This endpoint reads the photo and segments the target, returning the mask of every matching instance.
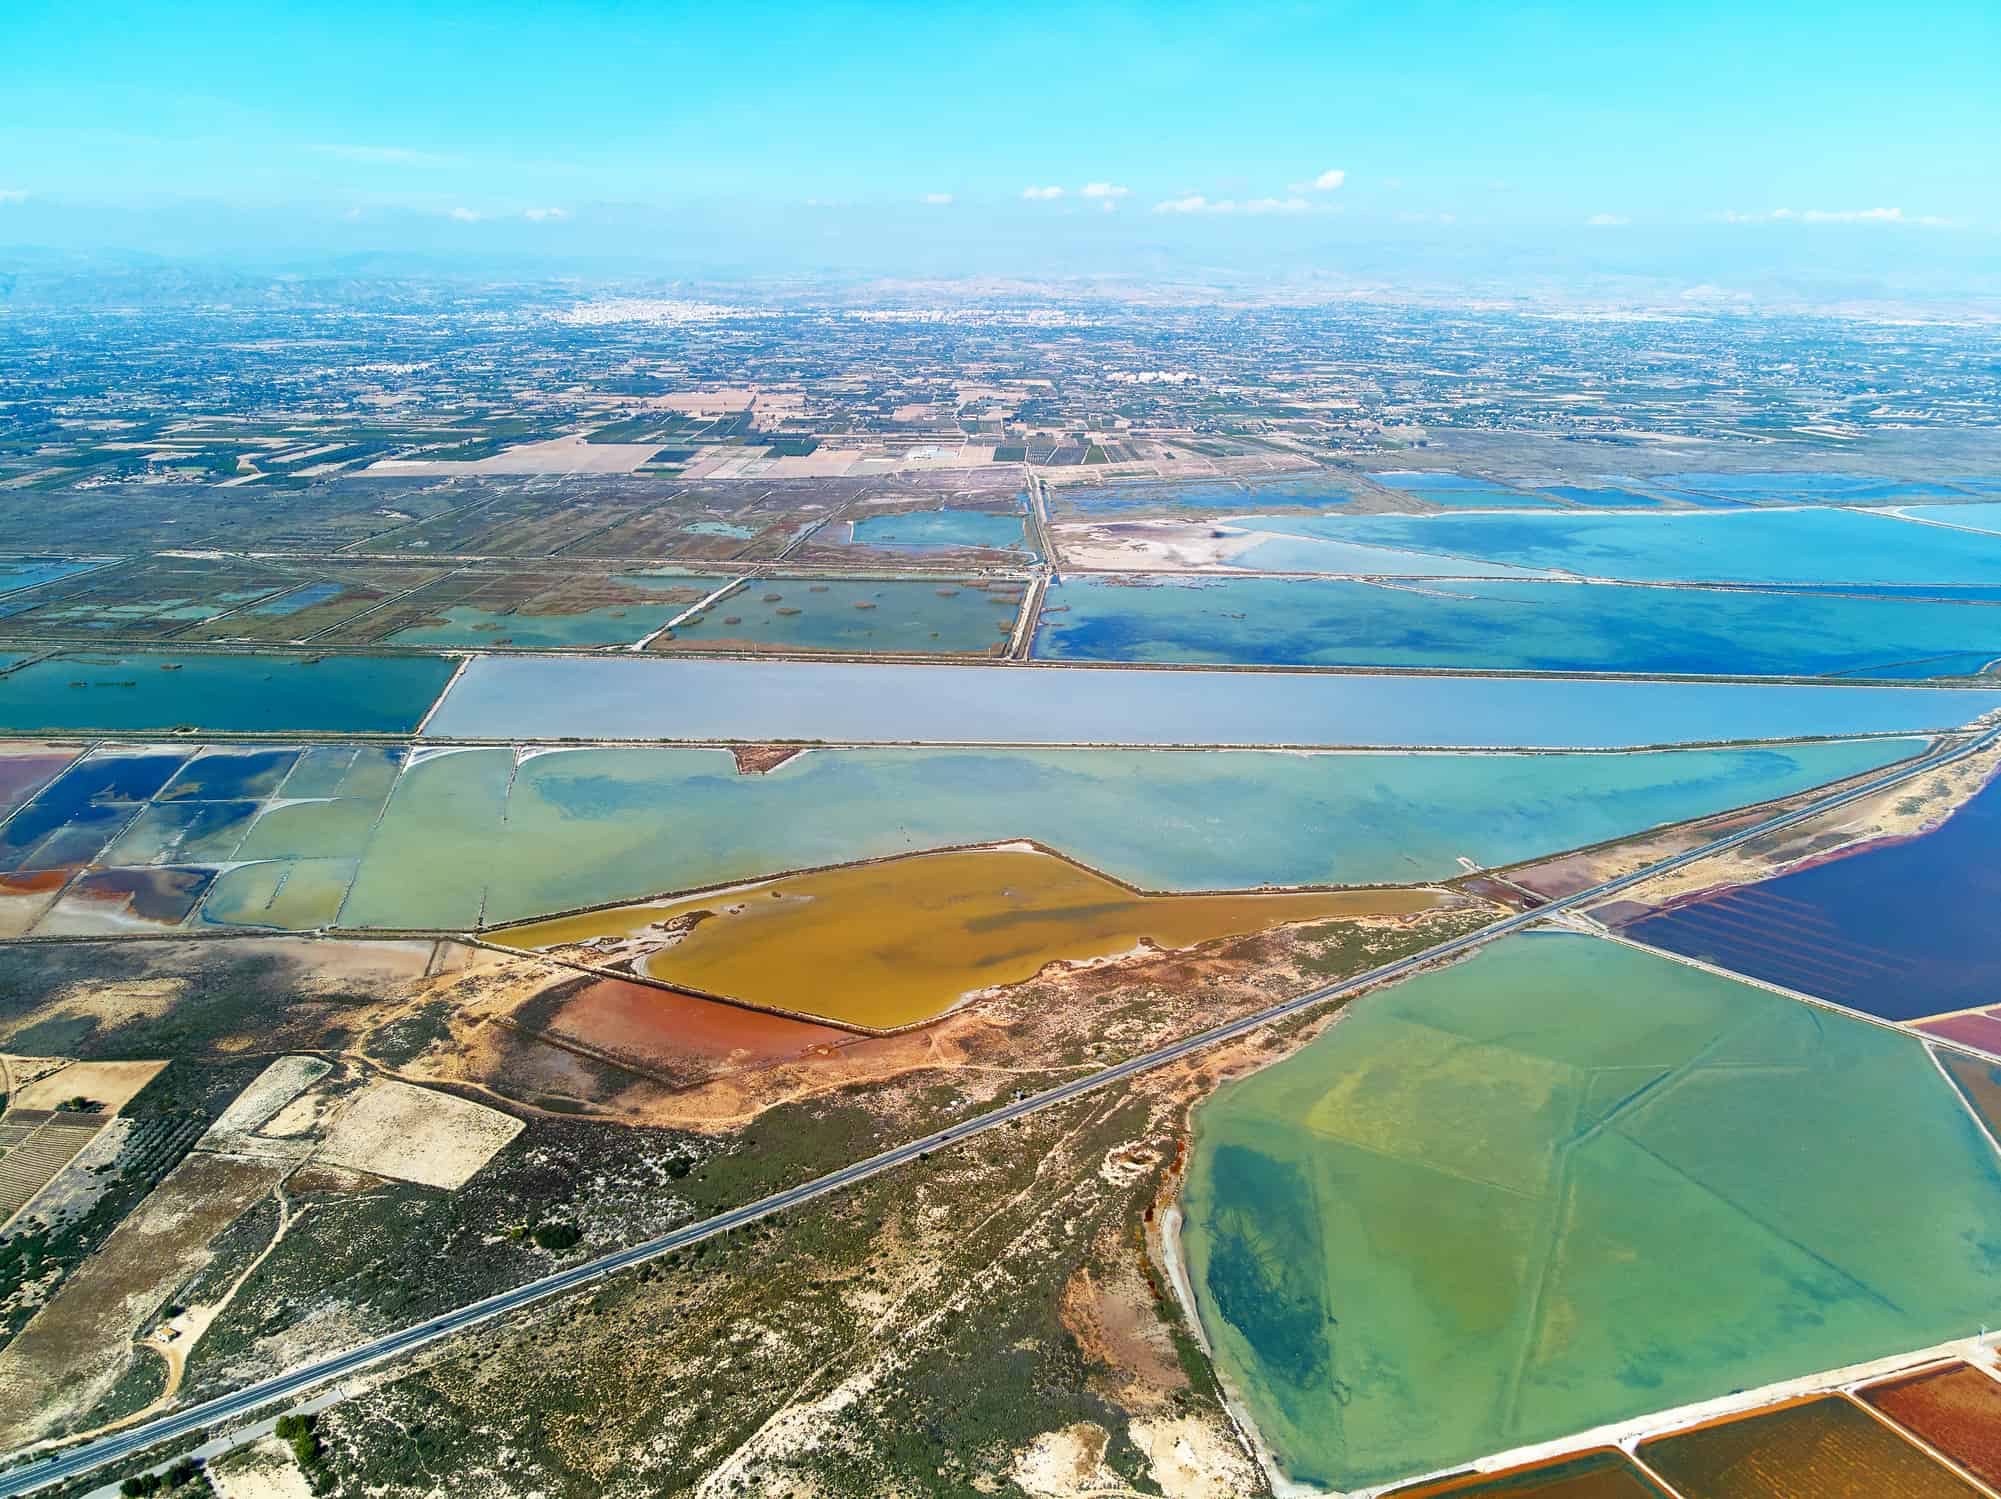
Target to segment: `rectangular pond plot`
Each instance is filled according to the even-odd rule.
[[[1899,497],[1953,496],[1960,491],[1952,485],[1928,480],[1887,479],[1874,476],[1810,472],[1769,471],[1740,473],[1694,472],[1663,475],[1654,481],[1674,488],[1695,490],[1729,497],[1768,501],[1821,502],[1846,504],[1870,502]]]
[[[2001,1008],[1983,1008],[1963,1011],[1910,1022],[1912,1030],[2001,1057]]]
[[[1551,495],[1492,487],[1485,488],[1468,486],[1440,489],[1403,488],[1398,491],[1406,497],[1427,505],[1449,510],[1519,510],[1545,508],[1569,509],[1563,498]]]
[[[1897,677],[1980,669],[2001,655],[2001,609],[1916,600],[1602,584],[1464,581],[1396,585],[1344,579],[1072,575],[1045,591],[1032,654],[1040,659],[1192,664],[1281,665],[1699,675]]]
[[[186,750],[114,748],[97,751],[60,772],[0,825],[0,870],[57,867],[45,860],[30,865],[29,860],[44,852],[48,839],[62,839],[64,829],[79,818],[99,841],[74,862],[83,863],[115,835],[189,758]],[[88,844],[89,839],[68,841],[72,847]]]
[[[1900,507],[1900,513],[1911,518],[1988,534],[2001,534],[2001,503],[1981,502],[1955,505],[1917,505]]]
[[[1614,487],[1587,487],[1564,485],[1543,485],[1536,488],[1536,493],[1551,496],[1575,505],[1596,509],[1646,509],[1657,508],[1663,503],[1659,497],[1630,489]]]
[[[95,868],[78,875],[34,927],[35,936],[136,935],[156,934],[182,925],[217,875],[215,867],[185,867]]]
[[[295,749],[257,749],[218,747],[203,749],[177,772],[171,781],[156,794],[157,801],[210,801],[248,798],[260,800],[274,794],[292,768],[299,752]]]
[[[1500,865],[1772,798],[1852,774],[1917,747],[1872,741],[1633,755],[1438,755],[911,748],[812,749],[763,774],[739,774],[728,750],[631,746],[537,750],[468,749],[413,760],[373,833],[343,919],[357,928],[447,928],[527,920],[553,912],[919,850],[1030,838],[1144,891],[1207,891],[1279,886],[1391,884],[1456,876],[1462,856]],[[262,852],[266,828],[305,809],[267,811],[243,849]]]
[[[1641,1459],[1688,1499],[1981,1499],[1982,1491],[1845,1398],[1827,1396],[1642,1442],[1637,1450]]]
[[[1198,1308],[1219,1363],[1292,1478],[1338,1490],[1374,1484],[1964,1334],[1992,1315],[1991,1245],[2001,1230],[2001,1161],[1916,1039],[1595,937],[1542,932],[1509,938],[1460,963],[1372,994],[1301,1052],[1219,1091],[1196,1112],[1182,1238]]]
[[[1940,1067],[1958,1090],[1990,1136],[2001,1141],[2001,1064],[1943,1047],[1933,1047],[1932,1051]]]
[[[1385,1495],[1383,1499],[1674,1499],[1644,1474],[1620,1451],[1605,1449],[1496,1474],[1468,1476],[1397,1489]]]
[[[1992,913],[2001,907],[2001,781],[1991,782],[1935,829],[1915,838],[1871,846],[1758,883],[1705,894],[1623,925],[1629,938],[1839,1003],[1888,1021],[1908,1021],[1976,1007],[2001,993],[2001,948],[1994,942]]]
[[[1360,487],[1332,473],[1264,479],[1170,481],[1109,485],[1071,485],[1051,489],[1047,503],[1051,516],[1095,518],[1139,513],[1220,516],[1250,512],[1325,513],[1354,505]]]
[[[1024,562],[1032,556],[1024,518],[1020,513],[944,508],[855,517],[837,525],[849,546],[922,556],[972,552],[1016,553]],[[814,541],[814,547],[826,547],[841,539],[822,532]]]
[[[914,654],[998,655],[1004,651],[1014,630],[1027,585],[1023,582],[940,578],[866,579],[780,577],[756,578],[656,638],[649,649],[659,652],[754,651]]]
[[[1858,1398],[1989,1484],[2001,1486],[2001,1384],[1991,1374],[1965,1364],[1958,1364],[1871,1386],[1857,1393]]]
[[[228,641],[282,643],[310,640],[381,606],[405,592],[434,582],[444,574],[438,566],[385,564],[327,564],[321,573],[275,595],[175,634],[179,642]]]
[[[259,809],[255,801],[155,802],[143,808],[111,844],[102,851],[98,861],[110,865],[154,865],[172,863],[225,861],[231,858]]]
[[[488,572],[457,572],[342,627],[327,638],[329,643],[419,646],[434,648],[581,649],[634,644],[725,582],[727,578],[659,573]]]
[[[962,664],[670,660],[619,655],[602,659],[482,657],[470,662],[425,728],[428,737],[527,740],[573,737],[711,742],[1156,744],[1583,749],[1926,731],[1957,727],[2001,705],[2001,691],[1888,687],[1345,675],[1045,667],[1005,670]],[[711,608],[709,618],[737,608],[732,597]]]
[[[0,559],[0,595],[58,580],[103,565],[98,562],[49,557],[15,557]]]
[[[0,744],[0,819],[4,819],[11,811],[29,800],[78,757],[79,748],[33,743]]]
[[[1579,513],[1322,517],[1260,517],[1258,528],[1275,533],[1598,578],[1645,582],[1716,582],[1757,585],[1866,584],[1900,585],[2001,583],[2001,537],[1990,538],[1853,510],[1812,508],[1661,514]],[[1238,565],[1280,570],[1254,553],[1234,559]],[[1438,562],[1404,567],[1406,576],[1438,571]]]
[[[439,657],[323,656],[178,652],[92,653],[61,654],[21,668],[0,681],[0,732],[83,732],[100,731],[254,733],[316,732],[407,733],[414,730],[453,673],[455,662]]]
[[[244,863],[219,872],[193,918],[193,925],[287,931],[318,930],[336,925],[357,866],[353,860],[326,859]]]
[[[8,635],[84,639],[156,639],[176,635],[205,620],[286,591],[302,581],[289,565],[241,559],[154,557],[93,570],[81,576],[9,598],[0,607],[0,621]]]

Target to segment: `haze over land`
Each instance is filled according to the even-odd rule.
[[[1162,1499],[1992,1499],[2001,1485],[2001,955],[2001,348],[2000,21],[1992,7],[1488,7],[493,7],[477,12],[351,7],[9,13],[0,92],[0,1494],[559,1499],[1150,1495]]]

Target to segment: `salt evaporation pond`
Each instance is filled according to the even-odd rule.
[[[1072,576],[1047,590],[1033,650],[1039,659],[1150,663],[1284,665],[1736,675],[1855,675],[1904,679],[1977,671],[2001,656],[2001,609],[1925,600],[1642,586],[1478,581],[1395,585],[1340,579],[1108,576]]]
[[[608,582],[621,587],[665,596],[657,603],[633,602],[565,612],[524,607],[492,609],[473,603],[446,604],[437,608],[438,622],[410,625],[387,636],[384,643],[441,648],[511,647],[516,648],[584,648],[633,643],[644,638],[727,580],[714,576],[633,573],[613,575]]]
[[[1715,582],[1753,584],[2001,584],[2001,541],[1903,521],[1894,515],[1838,509],[1748,510],[1665,514],[1581,513],[1321,517],[1259,516],[1233,522],[1248,529],[1322,542],[1353,543],[1587,576],[1649,582]],[[1237,567],[1268,571],[1317,570],[1307,562],[1311,550],[1273,540],[1231,557]],[[1399,575],[1426,575],[1423,565],[1405,565]]]
[[[1051,491],[1048,502],[1051,514],[1096,516],[1136,511],[1187,511],[1212,516],[1280,508],[1316,512],[1353,504],[1356,495],[1329,474],[1301,477],[1236,481],[1200,480],[1092,486],[1064,486]]]
[[[1633,939],[1742,972],[1889,1020],[1906,1021],[2001,1001],[2001,950],[1992,924],[2001,905],[2001,781],[1991,782],[1936,829],[1915,839],[1887,842],[1757,884],[1714,892],[1624,926]]]
[[[849,522],[849,541],[857,545],[892,551],[919,553],[970,548],[1028,552],[1025,520],[1018,514],[942,508],[938,510],[875,515]]]
[[[2001,1232],[2001,1160],[1917,1039],[1596,937],[1543,932],[1509,938],[1466,961],[1369,996],[1302,1052],[1221,1090],[1198,1110],[1184,1201],[1188,1274],[1220,1368],[1293,1479],[1343,1490],[1421,1473],[1615,1421],[1960,1337],[1991,1320]]]
[[[728,751],[689,748],[463,749],[417,752],[370,837],[339,923],[370,928],[465,928],[811,867],[949,846],[1031,838],[1143,890],[1242,890],[1262,886],[1428,882],[1462,873],[1459,859],[1502,865],[1796,792],[1907,756],[1922,746],[1908,739],[1636,754],[1454,755],[1073,750],[874,749],[809,751],[764,775],[739,775]]]
[[[1900,514],[1916,519],[1990,534],[2001,533],[2001,503],[1979,502],[1960,505],[1910,506],[1899,507]]]
[[[51,557],[17,557],[0,559],[0,593],[9,593],[29,588],[103,565],[101,561],[81,561]]]
[[[1652,745],[1927,731],[1959,726],[2001,705],[2001,691],[1895,687],[1459,678],[1043,667],[1031,669],[955,665],[487,657],[469,663],[426,726],[428,737],[504,741],[565,738],[853,743],[1356,745],[1379,747],[1631,748]]]
[[[452,674],[455,663],[442,657],[248,654],[70,652],[24,666],[0,679],[0,732],[168,731],[185,726],[207,732],[315,732],[408,733],[415,729]]]

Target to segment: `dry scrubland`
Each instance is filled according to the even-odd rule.
[[[119,1419],[160,1396],[160,1375],[129,1343],[170,1301],[198,1308],[205,1330],[188,1351],[180,1398],[199,1398],[820,1172],[928,1128],[1488,920],[1492,907],[1464,902],[1415,916],[1339,920],[1046,971],[924,1029],[890,1037],[759,1035],[776,1018],[714,1005],[703,1024],[624,1035],[625,1056],[591,1055],[563,1034],[566,1013],[609,981],[546,962],[446,944],[144,944],[0,953],[5,992],[47,996],[0,1014],[19,1033],[61,1027],[89,1055],[172,1038],[177,1061],[161,1078],[198,1097],[229,1157],[196,1150],[66,1283],[122,1310],[73,1329],[100,1351],[61,1409],[69,1425]],[[343,1480],[415,1494],[462,1467],[464,1493],[697,1492],[773,1492],[1074,1492],[1077,1482],[1189,1495],[1243,1492],[1254,1480],[1143,1240],[1177,1158],[1186,1108],[1226,1063],[1219,1055],[1048,1114],[803,1213],[678,1257],[444,1350],[435,1365],[322,1416],[330,1457]],[[178,1226],[187,1246],[150,1263],[142,1294],[98,1298],[98,1281],[139,1278],[127,1245],[156,1220]],[[491,1154],[456,1192],[423,1183],[451,1177],[436,1141]],[[32,1368],[43,1338],[21,1335],[0,1357]],[[1239,1061],[1289,1047],[1276,1034],[1238,1048]],[[421,1129],[402,1110],[425,1099]]]

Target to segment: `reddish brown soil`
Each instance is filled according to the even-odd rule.
[[[1975,1368],[1962,1364],[1883,1384],[1862,1392],[1861,1398],[1990,1484],[2001,1484],[2001,1382]]]
[[[1391,1499],[1494,1499],[1662,1499],[1662,1491],[1616,1451],[1605,1450],[1587,1453],[1502,1474],[1455,1479],[1395,1491]]]
[[[850,1032],[614,979],[594,980],[567,1000],[543,1028],[545,1033],[619,1057],[652,1058],[676,1052],[720,1060],[771,1060],[802,1057],[822,1048],[855,1041]]]
[[[762,774],[777,768],[801,751],[796,747],[769,745],[742,745],[731,748],[737,771],[740,775]]]
[[[2001,1055],[2001,1016],[1990,1010],[1950,1016],[1938,1019],[1913,1022],[1913,1028],[1925,1033]]]

